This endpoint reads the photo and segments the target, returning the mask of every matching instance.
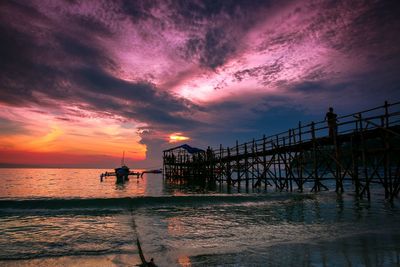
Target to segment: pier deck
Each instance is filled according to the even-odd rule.
[[[314,122],[305,125],[301,124],[282,133],[257,139],[230,147],[210,148],[206,150],[195,149],[191,150],[184,147],[171,148],[163,152],[164,177],[171,182],[195,182],[203,184],[227,184],[229,189],[236,187],[238,191],[242,190],[242,182],[247,191],[250,188],[271,188],[282,191],[302,191],[308,189],[312,191],[327,190],[333,188],[338,192],[343,192],[345,183],[350,184],[358,196],[370,197],[371,184],[380,184],[385,192],[385,197],[391,200],[399,195],[400,183],[400,102],[391,104],[386,103],[382,106],[344,116],[338,117],[337,132],[330,137],[328,135],[329,129],[326,121]]]

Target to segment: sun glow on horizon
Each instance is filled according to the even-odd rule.
[[[186,136],[185,136],[181,133],[174,133],[169,136],[169,143],[174,143],[183,141],[188,140],[190,140],[190,138]]]

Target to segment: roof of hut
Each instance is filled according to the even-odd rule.
[[[196,153],[205,152],[204,150],[194,147],[192,147],[187,144],[185,144],[172,148],[165,150],[164,151],[164,152],[168,152],[179,149],[185,149],[188,153],[192,154]]]

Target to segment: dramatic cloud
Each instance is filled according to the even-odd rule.
[[[400,4],[397,0],[379,1],[333,1],[317,0],[253,1],[215,0],[121,1],[3,1],[0,5],[0,164],[25,164],[17,158],[38,153],[50,153],[34,164],[46,165],[52,155],[73,165],[73,155],[79,155],[80,166],[84,166],[86,156],[88,166],[117,158],[123,150],[132,151],[131,158],[153,167],[160,164],[162,150],[170,146],[170,135],[188,137],[177,141],[186,141],[196,146],[231,144],[237,139],[244,140],[286,129],[301,120],[320,120],[327,106],[333,106],[343,113],[382,104],[384,100],[395,101],[400,100],[400,16]]]

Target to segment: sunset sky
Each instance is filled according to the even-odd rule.
[[[339,115],[381,105],[386,100],[393,102],[400,101],[400,0],[374,1],[330,1],[326,0],[294,1],[277,0],[263,1],[249,0],[161,1],[72,1],[4,1],[0,3],[0,166],[83,167],[113,167],[118,165],[124,150],[130,166],[155,168],[161,166],[161,150],[184,143],[203,148],[208,146],[233,145],[235,140],[244,141],[267,134],[273,134],[295,126],[300,121],[322,121],[327,108],[332,105]]]

